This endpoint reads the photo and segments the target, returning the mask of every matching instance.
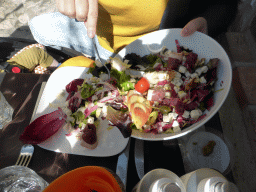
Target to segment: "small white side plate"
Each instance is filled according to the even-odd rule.
[[[226,170],[229,165],[230,161],[230,156],[228,147],[222,139],[216,135],[212,133],[206,132],[198,132],[191,136],[186,146],[186,150],[187,152],[188,158],[195,169],[206,168],[210,168],[215,169],[221,172],[222,173]],[[212,153],[208,156],[204,156],[202,151],[203,147],[207,145],[209,141],[213,141],[212,140],[216,142],[216,145],[215,145]]]

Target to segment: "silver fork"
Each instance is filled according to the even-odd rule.
[[[20,154],[15,165],[24,166],[26,166],[27,167],[30,162],[31,159],[34,151],[34,147],[33,146],[29,144],[24,144],[26,145],[23,145],[21,149]]]
[[[97,38],[95,37],[93,38],[92,39],[92,40],[95,52],[96,52],[96,54],[99,59],[101,63],[106,69],[108,74],[108,78],[110,79],[110,72],[106,65],[105,64],[102,60],[99,54],[97,47],[95,38]]]

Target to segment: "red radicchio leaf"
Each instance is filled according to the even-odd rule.
[[[177,39],[176,38],[175,42],[177,49],[177,53],[181,53],[182,51],[182,49]]]
[[[179,67],[177,66],[180,66],[182,62],[180,60],[173,58],[169,57],[168,60],[167,69],[170,70],[175,70]]]
[[[130,124],[132,122],[130,118],[126,113],[122,113],[121,111],[116,110],[109,106],[108,106],[107,110],[107,114],[106,119],[112,123],[112,124],[118,128],[124,137],[125,138],[129,137],[131,134],[132,130]]]
[[[198,101],[201,102],[202,102],[209,93],[209,91],[207,90],[198,89],[197,91]]]
[[[31,124],[26,127],[24,131],[19,138],[23,143],[30,144],[38,144],[44,141],[49,138],[53,135],[62,127],[65,122],[67,115],[63,113],[62,108],[57,108],[59,109],[51,113],[43,115],[34,120]]]
[[[208,84],[209,84],[217,78],[217,68],[215,67],[216,68],[209,69],[205,75],[206,76],[204,76]]]
[[[86,118],[94,111],[99,107],[96,105],[91,107],[86,108],[84,112],[85,118]]]
[[[206,102],[207,110],[211,110],[210,109],[213,105],[214,104],[213,97],[209,98]]]
[[[72,92],[76,92],[78,90],[77,86],[79,85],[80,87],[84,81],[84,79],[75,79],[72,81],[67,85],[66,86],[66,90],[68,93]]]
[[[185,109],[189,111],[193,110],[199,106],[199,103],[197,102],[192,102],[190,103],[185,105]]]
[[[174,120],[169,124],[164,125],[162,129],[164,130],[162,131],[165,131],[171,128],[172,128],[172,127]]]
[[[163,68],[163,66],[160,62],[154,69],[157,71],[161,71]]]
[[[194,70],[195,64],[197,60],[198,55],[192,52],[191,52],[186,56],[186,60],[184,64],[184,65],[191,74],[192,70],[193,68]]]

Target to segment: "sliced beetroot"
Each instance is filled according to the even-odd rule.
[[[178,59],[169,57],[168,60],[167,69],[170,70],[176,70],[178,67],[179,66],[183,63]]]
[[[78,109],[82,101],[81,92],[79,91],[77,92],[69,99],[69,103],[68,107],[72,112],[73,113]]]
[[[93,124],[87,124],[85,128],[83,130],[82,138],[86,143],[91,145],[97,142],[96,126]]]
[[[63,112],[61,108],[57,108],[59,109],[51,113],[43,115],[34,120],[31,124],[26,127],[24,131],[19,138],[23,143],[30,144],[37,144],[41,143],[52,136],[53,135],[63,126],[67,117],[67,115]]]
[[[195,64],[197,60],[198,56],[198,55],[192,52],[190,52],[186,57],[186,61],[185,61],[184,65],[190,73],[193,71],[191,70],[195,68]]]
[[[190,103],[185,105],[185,110],[191,111],[192,110],[196,109],[199,105],[199,103],[195,101],[194,102],[190,102]]]
[[[205,90],[199,89],[195,91],[197,91],[197,93],[198,101],[201,102],[203,101],[210,92],[209,90]]]
[[[75,79],[72,81],[67,85],[66,86],[66,90],[68,93],[72,92],[76,92],[78,90],[77,86],[79,85],[80,87],[84,81],[84,79]]]
[[[178,115],[182,115],[184,113],[185,109],[184,103],[180,100],[178,100],[178,101],[174,107],[175,107],[175,111]]]

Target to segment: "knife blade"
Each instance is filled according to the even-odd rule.
[[[142,179],[144,175],[144,141],[139,139],[136,139],[135,142],[134,156],[135,158],[135,165],[137,172],[138,175],[140,179]]]
[[[124,151],[120,154],[118,158],[116,170],[116,174],[119,176],[125,187],[126,189],[127,181],[128,164],[129,159],[130,143],[131,142],[130,139],[131,141],[130,137],[127,145]]]

